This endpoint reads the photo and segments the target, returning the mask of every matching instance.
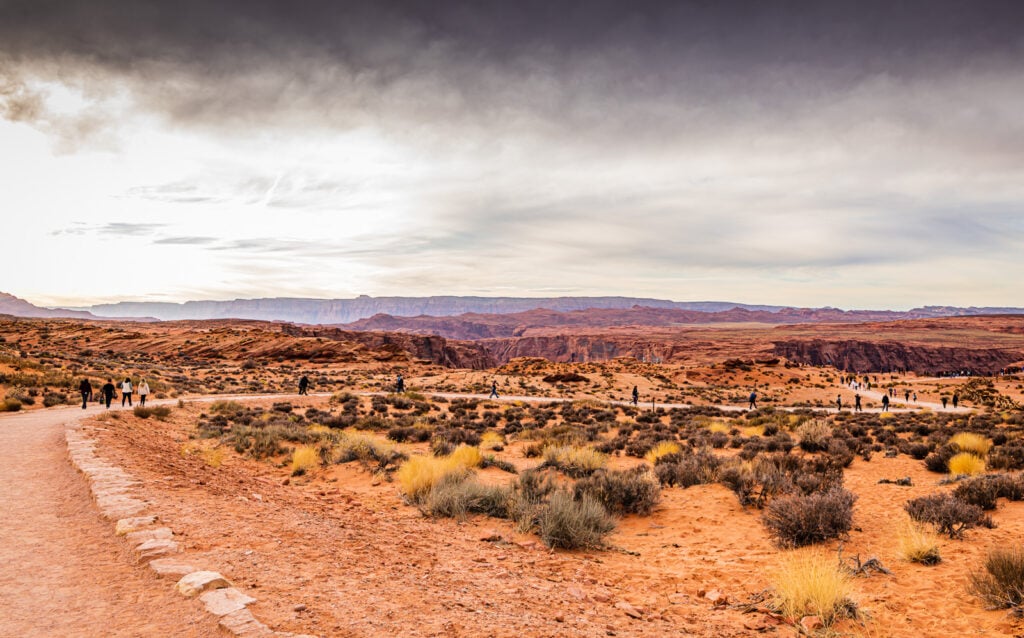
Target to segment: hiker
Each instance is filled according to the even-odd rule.
[[[124,407],[126,400],[130,408],[132,405],[132,399],[133,387],[130,378],[126,377],[124,381],[121,385],[122,395],[122,407]]]
[[[912,396],[912,398],[913,402],[917,403],[917,396],[916,391],[915,391]]]
[[[632,390],[632,402],[634,406],[638,405],[639,394],[637,385]]]
[[[82,410],[86,409],[88,401],[92,399],[93,393],[92,387],[88,379],[84,378],[81,382],[79,387],[82,398]]]
[[[396,380],[396,392],[400,393],[404,393],[405,389],[405,383],[403,378],[401,374],[398,374]]]
[[[307,395],[308,393],[309,380],[307,376],[303,375],[300,379],[298,385],[299,390],[298,395]]]
[[[857,394],[855,394],[855,400],[854,411],[857,412],[863,411],[862,410],[861,395]]]
[[[749,404],[748,409],[753,410],[757,410],[756,402],[757,396],[756,391],[752,391],[749,396]]]
[[[882,400],[882,410],[883,412],[887,412],[889,408],[890,401],[888,395],[883,395]]]
[[[101,395],[107,409],[109,409],[111,402],[115,395],[116,389],[112,382],[112,379],[108,379],[107,383],[101,388]]]
[[[948,398],[944,396],[942,397],[941,398],[941,402],[944,410],[945,408],[946,410],[948,399]]]
[[[837,408],[837,412],[841,412],[842,408],[842,404],[841,395],[837,395],[836,404]]]
[[[495,399],[499,398],[497,387],[496,380],[492,380],[491,392],[490,393],[489,398],[495,398]]]
[[[952,403],[955,410],[957,408],[959,403],[959,399],[958,394],[954,393],[952,397]]]
[[[908,402],[910,401],[911,392],[910,390],[906,390],[904,394],[905,394],[905,401]]]
[[[140,406],[145,406],[147,396],[150,392],[149,386],[145,378],[140,380],[140,383],[137,389],[140,401]]]

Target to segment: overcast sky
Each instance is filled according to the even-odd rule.
[[[48,306],[122,300],[226,299],[239,297],[469,294],[531,296],[611,294],[845,308],[906,308],[926,304],[1024,306],[1024,3],[1015,1],[767,2],[470,2],[201,0],[79,1],[0,0],[0,202],[5,238],[0,255],[0,289]]]

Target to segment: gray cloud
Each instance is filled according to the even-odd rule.
[[[217,238],[196,236],[178,236],[176,237],[166,237],[155,240],[153,243],[159,245],[207,245],[216,242]]]

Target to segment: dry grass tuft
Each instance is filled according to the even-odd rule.
[[[212,468],[218,468],[222,465],[224,457],[223,449],[219,447],[211,448],[204,449],[201,453],[202,458],[206,465]]]
[[[969,452],[961,452],[950,458],[947,464],[950,474],[958,476],[966,475],[971,476],[984,473],[986,469],[986,465],[984,460],[973,453]]]
[[[776,604],[787,618],[798,620],[805,616],[817,616],[826,627],[831,626],[836,620],[854,615],[856,607],[850,599],[851,587],[850,577],[841,569],[837,560],[825,552],[813,550],[803,550],[785,553],[773,577]]]
[[[644,457],[646,461],[653,466],[657,464],[658,459],[671,454],[677,454],[681,452],[681,448],[679,444],[674,441],[661,441],[651,448]]]
[[[606,465],[608,456],[590,447],[566,446],[547,446],[543,452],[546,466],[554,467],[573,477],[580,477],[589,475]]]
[[[320,462],[320,456],[316,447],[303,445],[298,447],[293,451],[290,466],[293,476],[299,476],[318,466]]]
[[[992,447],[992,441],[981,435],[968,432],[962,432],[955,435],[950,439],[949,443],[957,446],[961,452],[971,453],[983,459]]]
[[[1019,546],[1004,548],[993,548],[986,558],[983,571],[979,570],[972,572],[969,576],[969,592],[980,598],[991,608],[1020,607],[1024,602],[1024,548]]]
[[[453,475],[468,474],[469,470],[457,460],[450,457],[414,456],[401,465],[396,474],[402,491],[411,502],[420,503],[427,497],[434,486],[444,478]]]
[[[467,469],[479,467],[483,461],[482,453],[478,447],[460,444],[448,457],[452,462]]]
[[[492,450],[503,447],[505,443],[504,437],[500,433],[493,431],[486,431],[481,437],[480,447],[483,449]]]
[[[898,538],[900,557],[907,561],[927,565],[934,565],[941,562],[939,536],[919,523],[909,522],[900,531]]]

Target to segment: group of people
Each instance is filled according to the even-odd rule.
[[[133,394],[138,394],[140,406],[145,406],[146,400],[150,392],[150,388],[145,378],[141,379],[137,387],[134,386],[130,377],[126,377],[120,384],[122,407],[133,406]],[[112,402],[116,397],[117,389],[111,377],[100,389],[99,399],[108,410]],[[93,400],[94,394],[93,387],[87,377],[81,381],[79,389],[82,397],[82,410],[86,409],[89,401]]]

